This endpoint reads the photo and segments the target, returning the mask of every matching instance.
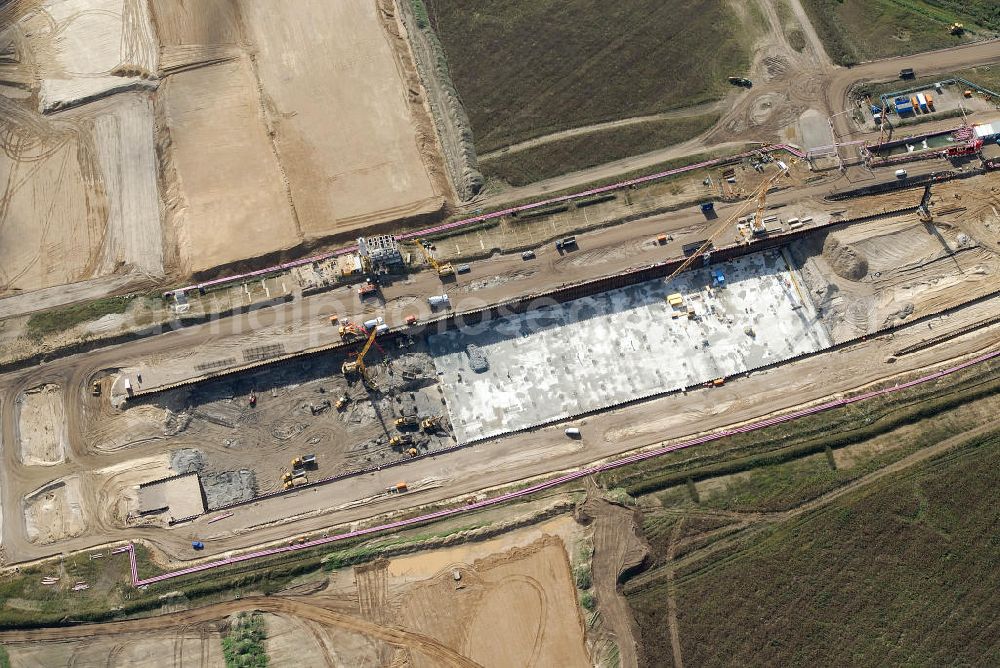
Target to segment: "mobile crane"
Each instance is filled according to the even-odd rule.
[[[721,224],[701,245],[697,250],[693,253],[667,277],[666,282],[673,280],[676,276],[686,270],[700,257],[709,255],[705,252],[712,246],[714,240],[734,223],[755,202],[757,206],[753,222],[762,226],[766,200],[766,194],[775,181],[782,176],[788,176],[790,166],[795,161],[790,161],[788,166],[778,160],[779,171],[766,178],[737,209],[732,215]]]
[[[425,240],[418,240],[418,245],[429,264],[435,269],[439,277],[443,279],[455,276],[457,273],[452,263],[442,263],[436,260],[429,252]]]

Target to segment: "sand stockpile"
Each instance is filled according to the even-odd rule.
[[[848,280],[858,281],[868,275],[868,259],[851,245],[841,243],[834,234],[829,234],[826,239],[823,246],[823,256],[837,275]]]

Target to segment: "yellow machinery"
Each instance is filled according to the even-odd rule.
[[[345,340],[355,340],[365,338],[365,332],[363,328],[351,322],[346,322],[340,326],[338,331],[341,338]]]
[[[440,278],[444,278],[456,275],[456,271],[454,267],[451,263],[440,263],[431,255],[426,246],[424,240],[419,240],[418,245],[428,262],[436,271]]]
[[[405,415],[394,420],[394,426],[398,429],[417,426],[420,422],[418,415]]]
[[[441,425],[442,416],[432,416],[424,419],[420,424],[421,429],[426,432],[433,432],[440,429]]]
[[[357,356],[355,360],[348,360],[343,363],[342,367],[342,371],[345,376],[360,375],[365,382],[368,382],[367,369],[363,359],[373,345],[377,331],[373,328],[369,335],[365,345]]]
[[[949,31],[951,35],[960,35],[964,34],[964,25],[960,23],[954,23],[949,27]]]
[[[335,410],[340,410],[346,407],[346,405],[350,402],[350,398],[347,394],[343,394],[337,401],[335,405]]]
[[[737,209],[734,213],[719,226],[700,247],[685,260],[666,280],[668,282],[687,269],[705,253],[711,246],[714,240],[725,230],[730,228],[754,202],[757,206],[754,221],[763,226],[763,213],[765,209],[766,193],[779,177],[788,175],[788,168],[795,162],[791,160],[788,166],[778,163],[779,171],[766,178]]]
[[[389,447],[399,447],[408,445],[412,445],[414,441],[412,436],[408,434],[391,437],[389,443]]]

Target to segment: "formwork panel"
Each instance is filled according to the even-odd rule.
[[[687,272],[671,282],[658,279],[430,336],[430,347],[445,395],[456,437],[460,443],[597,409],[658,392],[680,389],[830,346],[831,337],[779,251],[767,251],[746,256],[726,264]],[[467,345],[478,345],[488,358],[489,368],[481,372],[472,371]],[[678,292],[685,298],[681,312],[668,305],[666,296]],[[711,288],[715,270],[724,272],[727,288]],[[694,308],[694,318],[687,318],[687,307]]]

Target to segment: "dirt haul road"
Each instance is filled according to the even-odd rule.
[[[581,424],[585,439],[568,442],[559,427],[550,427],[351,479],[345,483],[336,483],[238,507],[232,516],[208,525],[204,518],[171,530],[120,528],[106,525],[59,544],[60,551],[90,547],[112,540],[142,538],[161,548],[171,561],[190,558],[190,539],[204,540],[208,556],[270,542],[284,542],[291,533],[328,530],[334,524],[361,520],[387,512],[473,494],[479,490],[557,471],[572,469],[601,458],[785,410],[897,374],[928,367],[947,359],[998,346],[1000,327],[995,326],[904,357],[892,364],[884,363],[898,348],[924,340],[930,333],[926,323],[917,323],[888,335],[742,379],[713,390],[709,408],[702,391],[673,396],[587,418]],[[5,515],[4,540],[9,560],[19,561],[46,556],[53,548],[27,543],[20,525],[18,489],[23,489],[25,469],[12,460],[10,449],[5,449],[5,470],[9,472],[3,493]],[[1000,305],[996,298],[930,323],[936,331],[950,330],[995,314]],[[384,490],[400,480],[427,481],[425,489],[404,495],[387,495]],[[5,419],[3,430],[5,444],[11,435],[10,421]]]
[[[436,661],[440,665],[462,668],[477,668],[478,664],[430,637],[400,627],[379,625],[360,618],[333,611],[295,598],[263,597],[250,597],[239,600],[148,618],[129,621],[21,631],[0,631],[0,641],[13,643],[18,642],[59,641],[187,627],[217,620],[244,611],[258,611],[288,615],[320,624],[335,626],[372,637],[400,647],[405,647]]]

